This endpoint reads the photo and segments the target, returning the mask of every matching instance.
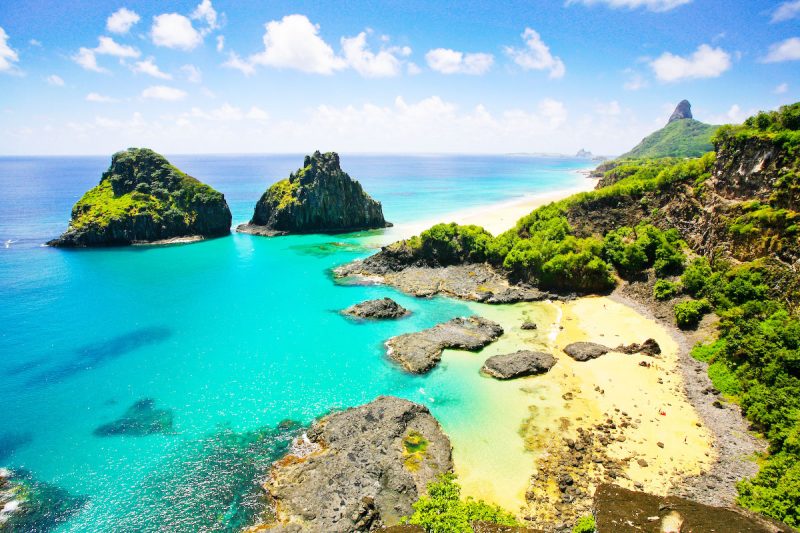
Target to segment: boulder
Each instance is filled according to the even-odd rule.
[[[595,492],[593,505],[597,533],[618,533],[648,531],[661,531],[763,533],[777,533],[794,531],[790,527],[738,508],[730,507],[714,507],[674,496],[658,496],[626,489],[610,484],[601,484]]]
[[[525,350],[521,350],[513,353],[493,356],[486,360],[481,370],[485,373],[497,379],[510,379],[527,376],[540,374],[548,372],[556,363],[555,357],[548,353]]]
[[[131,148],[113,155],[110,167],[102,176],[99,184],[85,193],[73,208],[68,229],[59,238],[49,241],[47,245],[65,247],[83,247],[188,241],[227,235],[230,231],[232,215],[223,195],[173,166],[160,154],[145,148]]]
[[[611,349],[603,345],[591,342],[576,342],[566,346],[563,351],[575,360],[580,362],[584,362],[599,357],[608,353]]]
[[[661,349],[659,344],[653,339],[652,338],[645,340],[642,344],[635,343],[628,345],[620,345],[612,351],[629,354],[635,354],[639,353],[650,356],[655,356],[661,354]]]
[[[394,319],[403,317],[409,315],[410,311],[399,304],[391,298],[385,297],[386,298],[365,301],[347,308],[343,312],[344,314],[359,318],[382,319]]]
[[[538,327],[536,323],[529,321],[525,321],[521,326],[522,331],[523,330],[536,330]]]
[[[406,370],[412,373],[421,374],[430,370],[439,363],[443,349],[459,349],[471,351],[477,351],[494,341],[503,333],[502,327],[495,322],[476,316],[465,318],[459,317],[422,331],[400,335],[389,339],[386,343],[388,356],[399,364]]]
[[[412,505],[439,474],[450,471],[453,467],[450,442],[426,407],[396,397],[380,397],[370,403],[326,416],[315,423],[291,453],[275,463],[265,487],[275,507],[275,514],[278,524],[300,526],[300,530],[331,533],[363,532],[398,524],[400,518],[413,512]]]
[[[285,179],[270,186],[257,203],[250,223],[240,225],[237,230],[241,232],[267,236],[283,235],[293,233],[338,233],[392,226],[384,220],[381,203],[373,199],[362,189],[361,185],[341,169],[338,154],[331,152],[322,154],[318,151],[310,156],[306,156],[302,167]]]

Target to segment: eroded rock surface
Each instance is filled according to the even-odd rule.
[[[274,504],[280,531],[301,530],[307,532],[343,533],[371,531],[397,524],[402,516],[410,515],[413,511],[411,506],[438,475],[453,469],[450,442],[426,407],[403,399],[385,396],[364,405],[326,416],[315,423],[293,452],[275,464],[265,487]]]
[[[563,351],[576,361],[583,362],[599,357],[608,353],[611,349],[603,345],[591,342],[575,342],[566,346]]]
[[[380,319],[394,319],[403,317],[409,315],[410,311],[399,304],[391,298],[386,297],[384,298],[365,301],[347,308],[343,312],[344,314],[359,318]]]
[[[527,376],[540,374],[548,372],[556,363],[556,359],[553,355],[543,352],[538,352],[526,350],[521,350],[513,353],[493,356],[487,359],[481,370],[485,373],[497,379],[510,379]]]
[[[495,322],[476,316],[465,318],[461,317],[439,324],[431,328],[417,332],[405,334],[391,338],[386,343],[388,356],[410,372],[420,374],[428,371],[439,363],[443,349],[458,349],[476,351],[496,340],[503,332],[503,328]]]

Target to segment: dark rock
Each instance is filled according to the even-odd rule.
[[[384,220],[381,203],[372,199],[362,188],[360,184],[341,169],[338,154],[331,152],[323,154],[317,151],[312,156],[306,156],[302,168],[285,179],[273,184],[262,196],[256,205],[253,216],[249,223],[241,225],[236,229],[241,232],[270,236],[294,233],[337,233],[392,226]]]
[[[580,362],[584,362],[602,356],[612,350],[600,344],[589,342],[576,342],[566,346],[563,351],[575,360]]]
[[[388,356],[400,364],[407,371],[419,374],[427,372],[439,362],[443,349],[459,349],[471,351],[476,351],[495,341],[504,331],[499,324],[481,317],[474,316],[466,318],[456,318],[419,332],[405,334],[391,338],[386,343]]]
[[[687,100],[682,100],[676,107],[669,119],[668,124],[677,120],[688,119],[692,119],[693,117],[691,110],[691,103]]]
[[[88,498],[80,496],[74,496],[66,490],[58,486],[36,480],[29,472],[22,470],[11,470],[0,467],[0,531],[17,532],[43,532],[53,530],[66,522],[86,505]]]
[[[171,433],[173,429],[173,415],[172,410],[155,408],[155,402],[151,399],[143,399],[136,402],[118,419],[100,426],[94,430],[94,435],[104,437],[121,435],[136,436],[144,436],[162,433]]]
[[[113,155],[110,167],[102,176],[99,185],[89,190],[73,207],[71,220],[67,231],[58,238],[46,243],[51,246],[80,247],[122,245],[190,240],[227,235],[230,231],[232,216],[223,195],[212,188],[185,174],[171,164],[160,154],[146,148],[131,148]]]
[[[539,327],[534,323],[529,321],[525,321],[521,326],[521,330],[535,330]]]
[[[509,379],[546,373],[556,364],[556,360],[551,354],[526,350],[521,350],[514,353],[492,356],[486,360],[481,370],[492,377],[499,379]]]
[[[380,397],[371,403],[327,416],[315,423],[307,433],[307,439],[299,441],[296,452],[275,463],[265,487],[274,503],[278,523],[301,523],[303,531],[321,531],[332,533],[371,531],[383,526],[395,526],[401,517],[412,514],[412,505],[438,475],[453,469],[450,442],[426,407],[395,397]]]
[[[641,344],[634,343],[629,345],[621,345],[613,349],[613,351],[629,354],[633,354],[640,353],[645,355],[654,356],[661,354],[661,349],[658,343],[653,339],[647,339]]]
[[[673,496],[663,497],[625,489],[615,485],[603,484],[596,489],[593,503],[597,533],[623,533],[639,531],[673,531],[677,529],[661,529],[668,523],[683,522],[679,531],[708,532],[766,533],[788,533],[794,531],[787,526],[749,512],[737,507],[712,507],[690,500]],[[651,521],[650,517],[658,517],[657,521]]]
[[[342,313],[359,318],[386,319],[391,319],[400,318],[409,315],[410,311],[400,305],[389,297],[385,298],[365,301],[345,309]]]

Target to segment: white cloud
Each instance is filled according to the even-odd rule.
[[[621,108],[619,102],[615,100],[605,103],[601,103],[595,106],[595,111],[599,114],[612,116],[621,114]]]
[[[60,76],[54,74],[47,77],[46,80],[49,85],[56,86],[64,86],[65,82],[64,81]]]
[[[800,0],[784,1],[773,13],[771,20],[773,23],[785,21],[800,17]]]
[[[120,58],[135,58],[140,56],[140,52],[132,46],[122,45],[114,41],[111,37],[102,36],[98,38],[99,42],[98,46],[93,49],[94,53],[102,55],[108,55]]]
[[[641,74],[637,72],[632,69],[627,69],[623,72],[628,75],[628,79],[623,85],[624,89],[631,91],[636,91],[648,87],[648,83]]]
[[[254,106],[252,106],[245,117],[252,120],[265,121],[269,119],[269,114],[261,108]]]
[[[800,60],[800,38],[796,37],[792,37],[778,43],[771,45],[768,54],[761,60],[766,63],[771,63],[789,61]]]
[[[158,86],[152,86],[147,88],[141,93],[141,97],[147,99],[153,99],[171,101],[175,101],[182,100],[188,94],[184,91],[176,88],[160,85]]]
[[[131,27],[140,21],[140,16],[135,12],[124,7],[122,7],[107,18],[106,27],[109,32],[121,34],[127,33]]]
[[[72,56],[72,60],[86,70],[104,73],[108,71],[97,64],[97,59],[93,49],[81,47],[77,53]]]
[[[89,102],[100,103],[110,103],[117,102],[117,99],[94,92],[90,92],[84,99]]]
[[[202,0],[191,15],[191,19],[205,21],[207,27],[204,31],[204,34],[209,32],[219,27],[217,13],[215,9],[213,8],[211,0]]]
[[[492,54],[482,53],[466,53],[450,49],[438,48],[427,52],[425,56],[427,64],[431,69],[444,74],[460,74],[481,75],[487,73],[493,64],[494,60]]]
[[[156,78],[169,80],[172,79],[172,75],[162,72],[154,62],[154,58],[151,57],[143,61],[137,61],[130,69],[135,73],[142,73]]]
[[[151,36],[152,40],[155,45],[170,48],[180,49],[188,51],[192,50],[201,44],[203,40],[202,34],[193,27],[190,19],[182,15],[175,13],[157,15],[153,19],[153,24],[151,30]]]
[[[187,80],[191,83],[202,83],[202,73],[199,68],[190,64],[181,66],[181,70],[185,75]]]
[[[721,48],[713,48],[706,44],[702,44],[689,56],[683,57],[666,52],[650,63],[650,65],[658,79],[665,82],[675,82],[686,79],[714,78],[719,76],[731,67],[731,56]]]
[[[16,70],[16,63],[20,60],[17,51],[12,48],[8,43],[9,37],[3,28],[0,26],[0,72],[12,72]]]
[[[530,28],[526,28],[521,37],[525,42],[527,48],[521,49],[505,46],[505,51],[514,61],[514,62],[525,70],[549,70],[549,77],[555,79],[563,77],[565,73],[565,67],[563,61],[558,57],[552,55],[549,48],[542,40],[538,32]]]
[[[263,37],[265,47],[264,51],[250,57],[251,63],[280,68],[288,68],[310,73],[323,74],[331,74],[346,67],[345,61],[336,55],[331,47],[319,36],[319,26],[311,23],[307,16],[295,14],[285,16],[279,21],[270,21],[265,25],[266,31]]]
[[[602,4],[615,9],[620,8],[634,9],[639,8],[643,8],[655,12],[665,12],[692,2],[692,0],[567,0],[566,4],[569,5],[578,3],[590,6]]]
[[[367,33],[362,31],[357,36],[348,38],[342,37],[341,43],[345,61],[360,74],[365,77],[389,77],[398,75],[401,71],[402,63],[397,55],[409,56],[411,52],[410,48],[399,48],[385,49],[375,53],[367,49],[366,39]]]
[[[410,61],[407,65],[407,71],[408,75],[414,76],[420,74],[422,71],[420,67],[414,63]]]
[[[788,91],[789,87],[787,83],[782,83],[775,87],[775,88],[773,92],[776,94],[784,94]]]
[[[186,119],[199,119],[212,121],[229,122],[233,122],[245,120],[264,121],[269,119],[268,113],[259,107],[253,106],[247,111],[226,102],[221,107],[207,111],[197,107],[193,107],[190,112],[181,114],[181,118]]]
[[[255,72],[255,68],[253,64],[243,59],[234,52],[230,52],[228,60],[222,64],[223,67],[230,68],[241,71],[245,76],[252,76]]]
[[[216,50],[221,53],[224,49],[225,43],[225,37],[222,35],[218,35],[216,39]]]
[[[41,47],[42,45],[42,44],[39,40],[35,39],[31,39],[30,38],[29,43],[31,46]]]

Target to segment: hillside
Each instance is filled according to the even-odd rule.
[[[713,149],[711,139],[718,126],[711,125],[689,118],[671,122],[661,129],[647,136],[635,147],[630,151],[622,155],[619,159],[634,159],[672,157],[697,157]]]

